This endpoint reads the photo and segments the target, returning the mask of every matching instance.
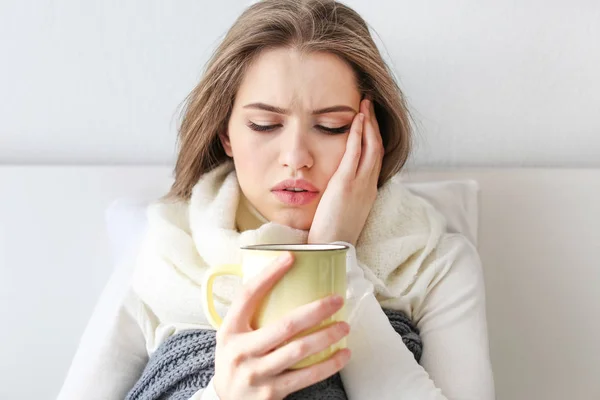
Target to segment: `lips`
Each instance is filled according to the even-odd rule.
[[[300,206],[308,204],[315,200],[318,196],[319,192],[310,182],[302,179],[289,179],[281,182],[272,188],[272,193],[282,202],[288,205]]]
[[[318,192],[318,189],[309,182],[303,179],[289,179],[279,183],[271,189],[273,191],[288,190],[298,190],[310,192]]]

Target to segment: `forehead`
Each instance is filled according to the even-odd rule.
[[[322,52],[315,52],[303,54],[296,50],[287,48],[264,50],[252,63],[245,74],[236,97],[236,101],[245,104],[258,101],[277,106],[294,109],[311,109],[338,104],[346,104],[351,105],[360,101],[360,94],[357,87],[355,74],[351,67],[344,61],[333,54]]]

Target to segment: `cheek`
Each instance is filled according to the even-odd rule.
[[[242,179],[246,176],[254,176],[260,169],[260,159],[255,156],[256,153],[251,150],[256,148],[246,140],[237,141],[232,141],[232,146],[233,158],[239,178]]]
[[[320,145],[318,151],[319,153],[320,163],[322,167],[322,171],[327,175],[327,180],[329,180],[338,168],[345,152],[347,139],[347,135],[340,135],[339,137],[327,138],[330,140],[323,141],[321,147]]]
[[[245,182],[256,183],[266,176],[265,173],[272,161],[272,154],[273,152],[269,143],[265,141],[265,137],[240,130],[230,132],[231,147],[238,177],[240,183]]]

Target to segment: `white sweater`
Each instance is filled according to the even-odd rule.
[[[343,380],[346,390],[353,395],[350,400],[390,399],[390,392],[377,393],[373,390],[384,387],[370,385],[369,381],[380,382],[379,376],[393,371],[394,397],[419,400],[439,399],[472,400],[494,400],[493,381],[489,357],[486,320],[484,286],[480,261],[475,249],[462,235],[452,234],[444,237],[438,248],[438,262],[449,266],[448,273],[429,292],[420,308],[416,312],[416,320],[424,344],[421,365],[414,360],[413,356],[400,341],[374,297],[364,303],[363,309],[357,317],[364,330],[353,325],[348,344],[352,351],[352,360],[342,372],[342,378],[356,369],[372,373],[362,373],[360,381]],[[121,265],[116,269],[103,294],[86,329],[60,394],[57,400],[121,400],[138,379],[148,359],[148,354],[142,329],[137,322],[144,306],[127,285],[131,270],[128,265]],[[198,400],[218,399],[209,387],[205,392],[200,391],[191,399]],[[369,349],[376,347],[387,349],[376,358],[371,357]]]
[[[402,294],[386,301],[408,313],[420,330],[423,343],[423,352],[420,366],[391,326],[378,301],[371,291],[358,304],[348,340],[353,357],[341,374],[349,400],[394,399],[465,399],[490,400],[494,398],[493,381],[489,357],[485,308],[485,297],[481,265],[476,249],[464,236],[456,234],[442,234],[436,242],[435,250],[416,265],[414,278],[405,280],[411,287]],[[157,241],[146,240],[144,244],[151,248],[150,258],[138,257],[146,267],[150,264],[157,272],[148,276],[151,281],[141,281],[141,286],[151,297],[145,296],[159,308],[152,308],[140,296],[131,266],[134,260],[127,260],[116,269],[99,302],[89,323],[58,399],[63,400],[96,399],[109,400],[123,399],[140,376],[151,353],[171,335],[179,331],[192,328],[211,329],[203,315],[176,314],[188,306],[192,312],[201,309],[195,287],[190,285],[187,297],[184,284],[160,278],[161,270],[168,274],[173,261],[195,274],[202,270],[193,247],[207,245],[196,241],[203,233],[196,230],[195,245],[182,245],[190,241],[188,225],[182,224],[189,211],[167,206],[164,214],[166,225],[159,224]],[[380,285],[383,281],[357,259],[356,250],[351,248],[347,260],[349,267],[349,287],[365,286],[365,282],[379,284],[379,294],[394,289]],[[229,209],[236,217],[227,224],[236,224],[239,230],[251,235],[259,231],[251,230],[264,222],[249,208],[244,208],[243,198],[238,203],[241,209]],[[393,186],[387,192],[390,201],[402,200],[402,207],[395,211],[413,214],[422,206]],[[176,259],[166,264],[152,252],[166,240],[172,242],[167,249]],[[369,222],[373,226],[388,216],[384,193],[371,216],[381,211],[380,217]],[[218,398],[211,385],[195,394],[193,400],[213,400]],[[421,225],[412,226],[401,214],[397,219],[403,232],[419,234]],[[390,247],[389,252],[410,250],[411,241],[401,247]],[[162,300],[182,302],[180,307],[169,303],[159,312]],[[407,236],[423,243],[429,243],[428,237]],[[365,239],[376,238],[377,231],[369,230]],[[222,221],[222,209],[216,208],[217,221]],[[229,240],[224,235],[215,245],[223,244]],[[210,232],[206,232],[205,240],[211,240]],[[372,255],[388,253],[380,249]],[[368,259],[369,253],[363,250],[363,258]],[[235,186],[233,178],[229,189],[234,190]],[[363,271],[371,276],[364,280]],[[217,195],[225,190],[219,186]],[[210,214],[200,220],[210,220]],[[232,235],[231,231],[224,229],[225,234]],[[164,237],[164,231],[173,231]],[[203,204],[199,209],[208,209]]]

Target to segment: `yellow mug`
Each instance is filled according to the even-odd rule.
[[[257,329],[276,322],[293,309],[336,293],[345,299],[347,286],[346,275],[346,254],[349,246],[334,244],[273,244],[269,245],[257,245],[242,247],[242,265],[227,265],[211,267],[205,274],[202,286],[202,303],[206,317],[216,330],[220,327],[222,320],[215,308],[212,289],[215,278],[224,275],[236,275],[242,277],[243,284],[259,273],[284,251],[293,252],[294,264],[274,286],[264,298],[252,320],[252,328]],[[290,369],[298,369],[318,363],[332,356],[338,350],[347,347],[345,338],[321,352],[310,356],[293,365]],[[296,336],[292,340],[323,328],[333,323],[346,320],[345,305],[340,310],[317,326]]]

